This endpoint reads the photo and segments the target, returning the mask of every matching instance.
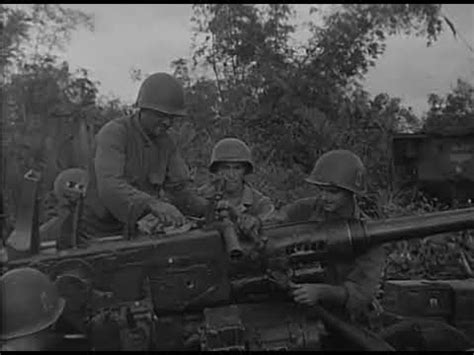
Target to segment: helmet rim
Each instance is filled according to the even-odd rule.
[[[54,307],[50,312],[46,311],[43,305],[43,312],[38,314],[37,319],[33,319],[33,322],[27,323],[26,326],[22,326],[21,321],[19,323],[5,324],[3,326],[0,335],[0,340],[10,340],[35,334],[46,329],[56,322],[64,311],[65,305],[65,299],[59,295],[58,291],[47,275],[38,270],[30,268],[24,268],[24,271],[20,269],[15,269],[20,272],[27,272],[27,275],[21,274],[16,276],[17,278],[21,276],[33,277],[33,281],[37,277],[41,277],[32,282],[46,282],[41,287],[43,294],[39,297],[42,298],[44,294],[47,297],[53,297],[55,302]],[[19,282],[13,278],[10,282],[14,285]],[[13,328],[5,331],[6,326],[9,326]],[[35,310],[30,308],[29,312],[33,312]],[[21,291],[21,286],[16,291]],[[22,286],[26,285],[24,282]],[[34,313],[32,319],[35,316]]]

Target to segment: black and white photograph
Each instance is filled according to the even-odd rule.
[[[0,5],[1,25],[1,136],[0,351],[439,351],[474,351],[474,4],[308,4],[197,3],[157,4],[6,4]]]

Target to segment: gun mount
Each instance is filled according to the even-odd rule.
[[[17,252],[15,238],[26,239],[28,245],[40,245],[37,232],[12,233],[6,247],[9,261],[2,266],[7,269],[29,266],[50,274],[68,303],[63,319],[77,332],[87,336],[92,348],[98,350],[209,350],[320,349],[322,329],[320,320],[308,318],[304,307],[294,304],[274,279],[274,273],[283,274],[295,282],[322,280],[324,271],[320,263],[324,261],[355,256],[373,246],[393,241],[427,237],[433,234],[474,228],[474,208],[415,216],[373,221],[352,220],[342,223],[319,224],[314,222],[265,225],[260,232],[260,239],[265,242],[257,247],[255,241],[240,239],[235,246],[235,238],[226,238],[222,228],[190,231],[170,236],[159,234],[151,236],[136,236],[129,240],[123,236],[115,236],[93,240],[88,247],[61,250],[54,245],[40,247],[26,254]],[[241,250],[240,257],[232,257],[236,249]],[[225,244],[232,240],[232,248]]]

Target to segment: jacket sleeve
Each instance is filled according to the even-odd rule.
[[[346,279],[343,283],[347,291],[346,309],[351,313],[357,313],[368,308],[374,297],[377,287],[381,280],[382,271],[385,261],[385,250],[383,246],[379,246],[371,249],[357,258],[355,259],[354,267],[349,273]]]
[[[183,214],[192,216],[201,217],[205,215],[209,202],[204,198],[198,195],[189,185],[189,183],[182,183],[181,186],[176,186],[167,189],[166,194],[169,202],[176,206]]]
[[[189,173],[187,166],[178,149],[174,146],[169,159],[168,164],[165,182],[163,187],[167,197],[171,203],[175,205],[182,213],[195,216],[203,216],[207,210],[208,201],[204,198],[198,195],[191,187]]]
[[[258,218],[263,222],[268,221],[266,220],[271,220],[271,217],[275,209],[274,205],[270,199],[270,198],[260,193],[259,192],[259,197],[257,202],[255,206],[255,213]]]
[[[96,141],[96,152],[94,162],[99,197],[104,205],[112,214],[116,218],[126,224],[129,212],[129,208],[133,206],[134,210],[135,216],[140,216],[146,213],[148,209],[148,202],[154,199],[152,196],[131,186],[126,179],[124,174],[126,159],[126,135],[124,130],[119,126],[111,123],[99,131]]]
[[[283,207],[279,211],[275,213],[270,217],[272,221],[279,222],[300,222],[307,221],[311,216],[313,210],[314,202],[314,198],[304,198],[296,201]]]
[[[202,197],[209,200],[213,199],[213,198],[215,194],[215,187],[211,184],[213,183],[208,183],[201,185],[197,190],[197,194]]]

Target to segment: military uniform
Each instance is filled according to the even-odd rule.
[[[114,120],[106,124],[98,133],[94,162],[90,172],[91,179],[85,201],[85,206],[83,214],[82,232],[89,238],[95,235],[108,235],[121,233],[129,215],[129,208],[133,206],[136,216],[143,216],[148,202],[159,197],[159,193],[162,188],[170,192],[171,197],[178,206],[190,213],[199,211],[202,206],[187,190],[185,186],[189,180],[187,167],[176,146],[169,135],[157,138],[152,141],[141,129],[137,114],[130,117],[125,117]]]
[[[254,166],[250,148],[242,141],[236,138],[225,138],[216,143],[212,151],[209,171],[214,174],[218,174],[220,164],[225,163],[241,163],[244,167],[242,191],[238,199],[228,197],[224,188],[226,178],[220,177],[198,189],[198,193],[209,201],[212,201],[217,192],[222,195],[222,199],[228,201],[236,214],[241,215],[245,214],[257,218],[262,222],[268,219],[272,214],[274,210],[274,206],[270,199],[255,189],[245,181],[244,176],[253,172]]]
[[[373,300],[375,290],[381,279],[382,270],[385,260],[385,251],[383,247],[379,246],[369,250],[364,254],[349,259],[332,262],[325,265],[326,275],[326,283],[333,285],[343,285],[347,292],[347,300],[345,304],[345,309],[339,309],[337,313],[348,315],[358,318],[365,317],[360,311],[366,310]],[[279,219],[291,222],[301,221],[301,222],[310,220],[323,222],[328,221],[334,221],[353,218],[360,219],[366,219],[367,217],[360,210],[356,204],[352,214],[348,215],[339,215],[324,211],[317,197],[311,197],[298,200],[291,204],[286,206],[281,210]]]
[[[367,219],[358,207],[355,196],[365,194],[365,167],[358,156],[348,150],[335,150],[324,154],[319,158],[310,174],[305,180],[309,183],[320,186],[322,195],[310,198],[301,199],[283,208],[277,219],[289,221],[318,221],[322,223],[328,221],[343,221],[349,219]],[[385,259],[385,251],[383,247],[379,246],[370,249],[359,255],[331,260],[322,265],[325,269],[325,277],[324,284],[338,287],[333,289],[334,294],[323,296],[320,300],[325,308],[344,319],[354,321],[365,327],[370,327],[373,319],[374,313],[370,306],[374,304],[376,289],[381,279],[382,271]],[[340,338],[338,334],[330,332],[323,340],[323,349],[338,350],[354,350],[355,344],[350,344]],[[294,296],[301,302],[308,297],[307,291]],[[329,210],[325,209],[325,201],[329,202]],[[312,289],[307,286],[303,286],[303,291]],[[339,195],[343,191],[347,192],[343,195]],[[310,293],[312,297],[319,297]]]
[[[321,222],[354,219],[366,219],[358,207],[356,200],[356,195],[364,195],[366,190],[366,170],[360,158],[349,150],[333,150],[322,155],[317,161],[312,171],[305,181],[321,188],[321,196],[302,199],[283,208],[275,220],[298,221],[305,221],[312,220]],[[370,306],[377,303],[374,300],[376,289],[380,281],[385,260],[385,251],[383,245],[369,249],[363,254],[332,261],[325,264],[326,276],[325,284],[343,287],[345,298],[340,295],[334,296],[340,301],[327,306],[343,317],[358,321],[365,325],[370,325],[370,319],[373,314],[370,310]],[[329,210],[324,209],[325,201],[329,202]],[[338,194],[345,190],[345,195]],[[334,200],[335,196],[339,196]]]
[[[166,192],[171,203],[185,213],[200,214],[205,207],[206,201],[197,197],[186,186],[189,180],[188,169],[171,135],[167,133],[151,137],[144,130],[140,123],[140,112],[130,116],[114,119],[103,126],[97,135],[93,162],[89,168],[90,182],[86,195],[80,233],[81,241],[96,236],[121,234],[129,218],[141,218],[148,212],[148,206],[151,201],[159,199],[162,191]],[[184,105],[182,89],[176,81],[166,74],[158,73],[148,78],[142,85],[137,102],[138,107],[167,114],[184,115],[183,110]]]

